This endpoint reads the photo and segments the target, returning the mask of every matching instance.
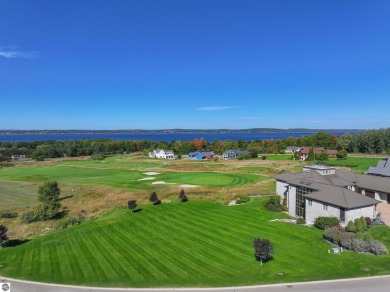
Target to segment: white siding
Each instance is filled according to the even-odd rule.
[[[383,203],[387,204],[387,195],[388,197],[387,193],[380,193],[376,192],[375,195],[375,199],[381,201]]]
[[[324,210],[324,204],[321,202],[316,201],[312,200],[312,206],[309,206],[309,199],[306,199],[305,205],[306,203],[305,219],[307,223],[312,224],[313,224],[316,218],[321,216],[330,217],[335,217],[339,219],[340,219],[340,208],[336,206],[331,205],[327,204],[327,210]]]
[[[352,209],[346,210],[345,215],[345,219],[346,225],[349,221],[353,220],[352,221],[356,219],[356,218],[360,218],[361,216],[366,217],[368,217],[372,219],[374,214],[374,206],[371,206],[367,207],[355,209]]]
[[[288,193],[288,197],[287,201],[288,207],[288,214],[291,216],[296,216],[296,187],[294,186],[289,186]]]

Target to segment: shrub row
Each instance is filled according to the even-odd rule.
[[[322,229],[324,230],[331,227],[338,226],[340,222],[338,218],[334,217],[317,217],[314,223],[314,226],[320,229]]]
[[[357,218],[353,221],[349,221],[347,225],[346,230],[350,232],[359,232],[366,231],[368,228],[367,220],[362,216],[363,217]]]
[[[241,204],[249,202],[251,199],[249,196],[243,196],[239,197],[236,201],[236,204]]]
[[[356,238],[351,234],[343,232],[337,227],[333,227],[331,228],[327,228],[324,233],[324,238],[348,250],[355,252],[366,252],[377,255],[387,254],[388,252],[385,246],[379,241],[374,240],[370,240],[366,241],[361,239]]]
[[[271,196],[269,200],[265,203],[265,206],[268,210],[276,212],[282,212],[283,210],[280,200],[281,200],[280,196],[276,195],[277,196]]]
[[[0,218],[16,218],[18,215],[18,213],[9,211],[2,211],[4,212],[0,212]]]

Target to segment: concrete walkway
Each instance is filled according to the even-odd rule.
[[[377,211],[381,213],[381,219],[386,225],[390,226],[390,204],[387,204],[381,203],[377,205]]]

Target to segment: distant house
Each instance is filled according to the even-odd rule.
[[[244,155],[248,155],[249,153],[248,151],[234,150],[227,150],[223,152],[222,157],[225,160],[235,159],[239,157],[237,156]]]
[[[344,226],[350,221],[362,216],[373,218],[376,214],[376,206],[381,203],[390,204],[390,185],[387,178],[377,177],[349,172],[344,172],[336,171],[334,167],[330,167],[321,165],[312,165],[303,167],[303,172],[297,173],[283,173],[276,176],[276,192],[282,199],[286,198],[288,209],[288,214],[295,217],[303,217],[309,224],[314,223],[315,219],[320,216],[331,216],[339,218]]]
[[[285,153],[287,153],[291,154],[297,152],[299,152],[302,148],[303,147],[291,146],[287,146],[285,150]]]
[[[336,150],[326,149],[322,147],[314,147],[314,153],[315,155],[323,152],[327,153],[329,156],[333,157],[337,155],[338,153],[338,151]],[[310,150],[313,147],[303,147],[303,148],[299,150],[299,154],[300,160],[305,161],[308,157]]]
[[[14,160],[21,160],[26,159],[26,155],[22,154],[23,155],[11,155],[11,159]]]
[[[192,152],[187,155],[188,158],[191,158],[199,160],[213,159],[214,155],[214,152],[210,150],[206,149],[205,150],[201,150],[196,152]]]
[[[379,161],[378,162],[376,167],[369,167],[367,174],[372,175],[385,177],[390,178],[390,157],[389,157]]]
[[[154,158],[172,159],[174,159],[174,152],[173,150],[169,150],[157,149],[150,152],[149,153],[149,157]]]

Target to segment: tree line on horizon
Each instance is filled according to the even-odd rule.
[[[341,136],[325,133],[327,132],[318,132],[310,136],[298,137],[290,137],[282,139],[269,139],[246,141],[239,139],[237,141],[229,140],[221,140],[207,141],[202,138],[197,138],[192,141],[187,140],[183,141],[159,142],[147,140],[112,140],[108,139],[76,140],[59,141],[55,140],[26,142],[0,142],[0,161],[11,161],[13,156],[23,156],[39,160],[43,160],[47,158],[72,157],[99,155],[109,155],[127,153],[142,152],[146,155],[154,149],[160,149],[173,150],[176,155],[185,155],[189,153],[203,149],[209,149],[218,155],[222,154],[225,150],[234,149],[246,150],[250,152],[255,152],[259,154],[268,153],[283,153],[287,146],[295,146],[322,147],[329,149],[345,150],[348,152],[388,155],[390,154],[390,128],[375,130],[368,130],[353,134],[345,133]]]

